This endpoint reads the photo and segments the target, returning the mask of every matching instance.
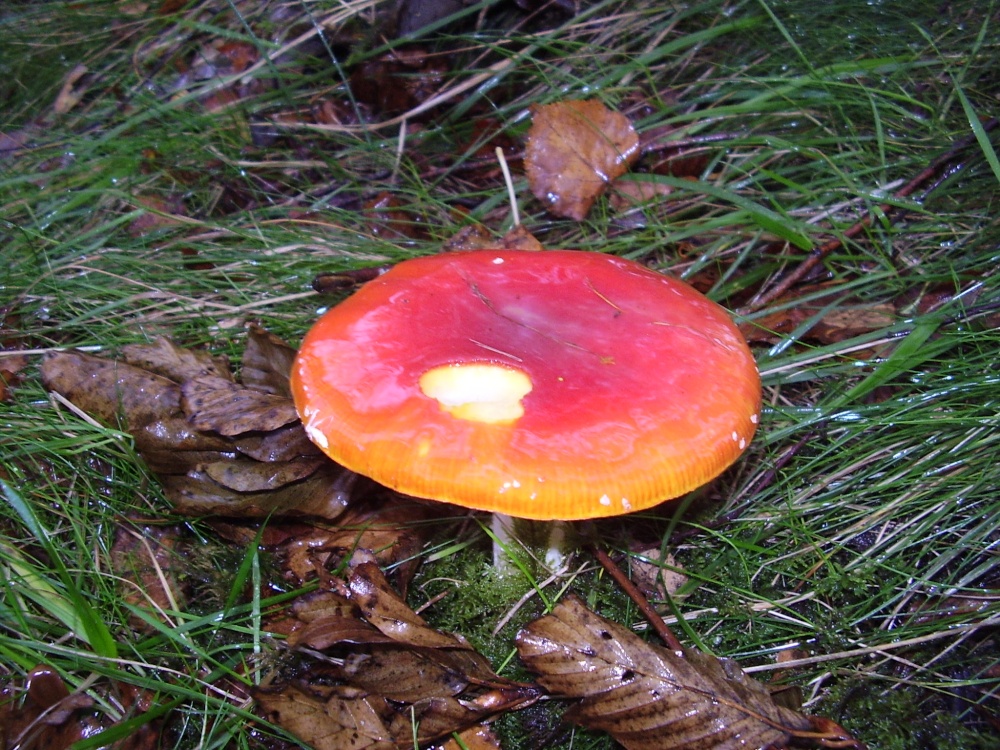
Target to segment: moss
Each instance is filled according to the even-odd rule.
[[[831,717],[868,744],[874,750],[936,750],[940,748],[962,748],[966,750],[995,750],[1000,747],[1000,738],[986,726],[986,722],[977,718],[971,705],[952,693],[934,693],[920,687],[897,684],[891,687],[871,681],[845,680],[834,685],[813,712]]]

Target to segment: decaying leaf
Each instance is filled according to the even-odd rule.
[[[410,500],[399,497],[389,502],[361,503],[348,508],[333,527],[311,526],[302,528],[276,544],[285,569],[298,580],[304,582],[315,577],[319,569],[327,569],[331,557],[342,558],[355,549],[375,550],[376,560],[384,566],[396,565],[396,579],[403,587],[415,572],[427,527],[423,522],[442,512],[438,505]],[[343,490],[346,497],[351,489],[346,486]]]
[[[152,613],[182,609],[187,602],[187,586],[182,581],[184,576],[179,574],[181,557],[177,550],[180,530],[179,526],[147,526],[136,528],[129,525],[120,525],[117,529],[111,552],[111,563],[118,578],[122,583],[122,598],[125,603]],[[135,630],[149,632],[154,627],[140,617],[133,615],[129,618],[129,625]]]
[[[98,419],[125,426],[151,470],[160,476],[167,495],[178,512],[196,515],[263,516],[281,512],[335,519],[348,504],[343,469],[322,456],[304,433],[288,391],[288,375],[295,350],[258,328],[252,331],[243,368],[248,380],[243,385],[234,381],[226,361],[203,352],[184,349],[162,338],[149,344],[127,346],[124,351],[125,363],[74,352],[51,353],[42,364],[43,383]]]
[[[537,687],[507,681],[494,674],[487,661],[461,637],[432,629],[394,592],[370,553],[359,552],[352,558],[346,585],[339,593],[322,592],[296,603],[295,614],[304,625],[291,633],[287,642],[295,649],[322,651],[331,658],[316,670],[316,685],[299,681],[256,691],[254,696],[264,714],[314,748],[359,748],[386,749],[412,746],[413,739],[422,744],[474,726],[493,714],[523,706],[538,698]],[[331,677],[340,684],[330,685]]]
[[[532,192],[554,214],[580,221],[584,219],[595,201],[615,179],[626,172],[639,156],[639,138],[627,117],[609,109],[597,100],[573,100],[532,108],[533,120],[529,133],[525,158],[525,166]]]
[[[207,352],[188,349],[179,346],[168,339],[161,337],[148,344],[136,344],[125,346],[121,352],[126,363],[172,380],[179,382],[203,376],[214,376],[233,381],[227,360],[221,357],[214,357]]]
[[[214,431],[226,436],[231,436],[251,432],[264,432],[279,428],[297,420],[298,416],[291,399],[259,392],[216,376],[202,376],[184,382],[182,386],[182,404],[190,422],[196,429]]]
[[[82,692],[70,692],[59,673],[49,665],[39,663],[27,673],[22,687],[0,682],[0,739],[5,740],[5,747],[23,750],[61,750],[86,737],[91,736],[100,730],[100,723],[88,710],[94,703],[93,698]]]
[[[791,733],[809,731],[813,725],[807,717],[776,705],[763,685],[751,679],[733,662],[692,651],[677,653],[646,642],[630,631],[591,612],[577,597],[564,598],[550,613],[524,628],[516,639],[520,657],[539,677],[539,683],[557,695],[581,700],[567,712],[567,718],[584,726],[605,730],[629,750],[666,750],[673,748],[716,750],[783,745]]]
[[[289,379],[292,366],[296,353],[295,349],[277,337],[257,325],[252,325],[249,330],[247,344],[242,358],[241,381],[243,385],[260,392],[291,398]]]
[[[122,362],[100,358],[73,351],[49,353],[43,361],[41,368],[42,382],[48,390],[58,392],[85,412],[105,422],[114,424],[120,417],[128,430],[138,430],[153,421],[177,414],[180,409],[180,386],[173,381],[140,368]]]

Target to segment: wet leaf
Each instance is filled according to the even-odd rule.
[[[178,550],[181,526],[151,526],[133,527],[129,525],[122,525],[117,528],[110,558],[113,569],[121,582],[121,596],[124,602],[138,609],[146,610],[154,617],[159,617],[162,611],[182,609],[187,601],[187,586],[181,583],[185,573]],[[135,631],[148,632],[153,630],[152,625],[138,616],[130,615],[129,624]]]
[[[248,372],[257,389],[233,382],[226,361],[203,352],[184,349],[165,339],[126,348],[125,355],[132,364],[72,352],[51,354],[43,364],[43,382],[91,415],[110,423],[121,417],[150,469],[160,476],[167,496],[181,514],[261,517],[275,513],[314,516],[331,520],[339,516],[347,505],[349,481],[353,475],[326,459],[305,435],[290,398],[262,391],[287,389],[287,374],[294,350],[260,329],[251,334]]]
[[[382,566],[396,565],[396,579],[404,584],[413,574],[428,526],[422,523],[440,512],[432,504],[395,497],[388,501],[360,504],[347,509],[334,527],[308,527],[282,541],[279,548],[285,568],[302,583],[315,577],[318,569],[327,569],[330,556],[342,558],[356,549],[376,550],[375,557]],[[337,482],[348,483],[342,488],[346,496],[351,490],[351,480],[346,475]]]
[[[230,445],[242,454],[259,461],[273,462],[290,460],[300,456],[319,456],[322,452],[309,439],[299,421],[261,434],[238,435]]]
[[[222,357],[215,357],[204,351],[186,349],[175,344],[165,337],[159,337],[149,344],[136,344],[125,346],[122,351],[123,358],[127,363],[178,382],[202,376],[209,375],[232,381],[232,377],[227,360]]]
[[[113,425],[120,417],[129,429],[137,430],[155,420],[174,416],[180,412],[180,387],[171,380],[126,363],[96,357],[79,352],[50,352],[43,361],[41,371],[43,384],[48,390],[57,392],[90,415]]]
[[[324,457],[318,456],[273,463],[260,462],[251,460],[238,460],[220,461],[204,464],[201,468],[207,476],[223,487],[242,493],[271,491],[310,476],[327,461]]]
[[[336,487],[335,480],[344,470],[328,461],[308,478],[269,490],[240,492],[223,486],[202,470],[194,469],[183,475],[169,475],[161,477],[166,493],[178,512],[191,515],[221,515],[259,517],[273,514],[292,513],[330,519],[337,518],[347,505],[348,497]]]
[[[580,221],[584,219],[595,201],[615,179],[626,172],[639,156],[639,138],[628,119],[622,114],[612,111],[596,100],[573,100],[532,108],[533,120],[528,136],[525,166],[532,192],[554,214]]]
[[[296,353],[295,349],[280,339],[259,326],[250,326],[246,348],[243,355],[240,375],[242,384],[249,388],[268,394],[291,398],[289,380],[291,369]]]
[[[411,747],[414,736],[421,745],[475,725],[494,714],[519,707],[538,699],[538,690],[534,686],[515,683],[496,677],[485,658],[473,650],[463,638],[432,629],[404,603],[390,586],[369,552],[358,550],[350,562],[346,584],[337,592],[317,593],[295,604],[294,613],[304,625],[290,633],[288,644],[305,652],[320,650],[331,656],[311,672],[320,684],[294,683],[255,692],[263,713],[306,743],[318,748],[385,748]],[[330,679],[344,683],[332,687]]]
[[[101,727],[96,717],[88,710],[94,703],[94,699],[83,693],[71,693],[56,670],[45,664],[39,664],[28,672],[23,687],[10,684],[0,685],[0,739],[4,740],[6,747],[21,750],[63,750],[74,743],[99,731]]]
[[[175,452],[196,451],[232,451],[234,447],[232,442],[218,435],[196,430],[183,415],[154,420],[133,432],[137,449],[142,452],[161,451]]]
[[[791,731],[808,731],[812,725],[807,717],[776,705],[763,685],[749,678],[735,663],[691,651],[679,653],[646,642],[627,629],[593,613],[575,596],[563,599],[551,612],[523,629],[516,638],[520,657],[539,677],[539,682],[556,695],[580,700],[567,714],[568,719],[585,726],[607,731],[628,750],[667,750],[671,748],[718,750],[776,745],[786,741]]]
[[[458,734],[457,738],[450,739],[434,750],[501,750],[499,740],[488,725],[483,724],[468,729]]]
[[[382,717],[392,713],[385,700],[349,686],[311,686],[301,683],[274,689],[256,689],[254,696],[263,715],[317,750],[396,750],[396,745]]]
[[[449,69],[448,61],[443,57],[430,54],[424,49],[417,47],[394,49],[378,57],[369,59],[357,67],[351,77],[351,89],[359,101],[369,106],[375,114],[388,115],[405,112],[421,104],[439,92],[444,85]]]
[[[226,436],[232,436],[250,432],[264,432],[279,428],[299,419],[293,403],[290,399],[253,390],[216,376],[200,376],[182,383],[183,407],[192,425],[198,429],[213,431]]]

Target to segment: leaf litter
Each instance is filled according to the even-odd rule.
[[[440,512],[427,503],[369,492],[369,502],[348,502],[358,478],[322,456],[307,440],[290,404],[288,377],[295,350],[257,326],[250,333],[238,383],[225,359],[180,347],[165,339],[124,349],[122,362],[71,351],[51,353],[41,367],[44,384],[94,416],[127,429],[179,513],[230,517],[214,521],[220,536],[242,545],[255,541],[277,550],[287,578],[299,584],[319,579],[323,590],[295,599],[288,618],[271,617],[275,632],[288,633],[287,647],[311,664],[288,680],[276,673],[253,695],[265,716],[318,750],[385,750],[435,742],[457,732],[469,732],[496,715],[531,705],[546,692],[575,701],[565,718],[609,733],[629,750],[672,748],[782,747],[792,735],[808,735],[862,748],[835,725],[777,705],[763,685],[748,678],[734,663],[692,651],[676,652],[647,643],[627,629],[591,613],[573,594],[564,598],[551,612],[523,629],[516,640],[521,661],[539,675],[538,684],[503,679],[462,636],[433,629],[393,590],[379,566],[403,562],[398,577],[403,588],[415,569],[424,538],[413,523]],[[134,608],[161,611],[182,606],[188,591],[177,582],[174,532],[167,529],[150,537],[153,547],[120,533],[112,556],[120,573],[141,582],[147,594],[124,593]],[[278,513],[263,531],[255,532],[240,521]],[[533,246],[523,229],[508,240],[516,246]],[[344,580],[328,574],[350,556]],[[287,514],[320,518],[320,523],[280,517]],[[134,617],[132,628],[148,631],[148,622]],[[491,747],[489,734],[477,738]]]
[[[712,749],[784,747],[791,735],[826,734],[828,739],[849,743],[837,746],[862,748],[841,730],[829,728],[824,722],[820,731],[810,718],[776,704],[764,685],[751,679],[731,660],[716,658],[691,649],[678,652],[650,644],[627,629],[590,611],[577,596],[564,597],[548,614],[523,629],[517,636],[518,655],[539,677],[539,683],[555,695],[579,700],[566,714],[566,718],[587,727],[607,731],[628,750]]]

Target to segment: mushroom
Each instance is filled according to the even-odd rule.
[[[290,378],[295,402],[309,437],[333,460],[402,493],[508,516],[546,521],[590,519],[642,510],[691,491],[722,473],[748,445],[757,426],[762,388],[753,355],[726,311],[686,284],[625,259],[581,251],[476,250],[403,261],[324,315],[305,336]]]

